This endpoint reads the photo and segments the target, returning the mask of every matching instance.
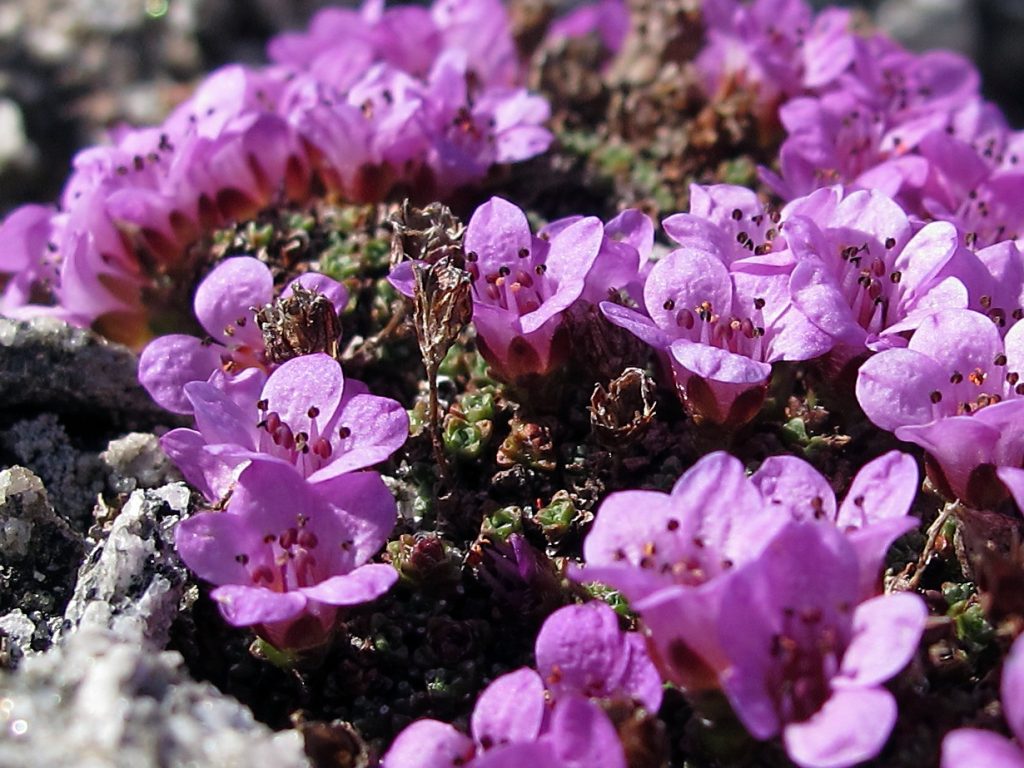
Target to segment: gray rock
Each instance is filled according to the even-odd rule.
[[[52,318],[38,318],[27,322],[0,318],[0,408],[20,414],[27,409],[73,415],[124,430],[168,422],[170,416],[152,402],[137,380],[137,362],[133,353],[125,347],[105,341],[91,331],[74,328]]]
[[[208,684],[190,681],[177,652],[156,652],[125,640],[116,632],[98,627],[84,627],[63,645],[24,661],[17,673],[0,674],[0,765],[30,768],[129,766],[133,768],[182,767],[296,768],[309,765],[296,730],[276,734],[253,719],[250,710]]]
[[[173,528],[188,509],[190,493],[184,483],[174,483],[155,490],[136,490],[114,519],[108,534],[96,544],[82,566],[74,592],[65,612],[64,635],[86,625],[111,629],[121,637],[159,649],[166,645],[171,624],[176,616],[184,593],[187,572],[173,548]]]
[[[98,494],[105,489],[100,464],[95,454],[76,450],[57,414],[46,413],[33,418],[16,422],[12,427],[0,433],[0,445],[14,456],[19,465],[27,467],[42,480],[55,511],[77,530],[84,532],[92,522],[92,510]]]
[[[32,642],[37,630],[36,624],[18,608],[0,617],[0,668],[12,668],[26,655],[32,651]]]
[[[45,649],[63,620],[62,615],[73,589],[75,577],[84,549],[83,539],[51,507],[41,480],[22,466],[0,471],[0,632],[21,651]],[[9,654],[7,663],[16,663],[18,654]],[[33,624],[30,631],[26,622]]]
[[[885,0],[877,9],[877,23],[890,34],[913,50],[925,50],[939,48],[953,49],[969,56],[975,54],[979,31],[974,0]]]
[[[108,472],[106,480],[108,488],[115,493],[129,493],[139,488],[149,489],[158,487],[182,478],[160,447],[158,438],[153,433],[131,433],[109,443],[107,450],[101,453],[99,457]]]

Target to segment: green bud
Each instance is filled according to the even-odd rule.
[[[512,533],[522,533],[522,509],[515,506],[509,506],[498,509],[482,521],[481,530],[481,536],[494,541],[505,542]]]
[[[548,541],[556,541],[560,539],[566,534],[577,515],[577,511],[572,501],[565,491],[559,491],[547,506],[539,510],[534,517],[536,521],[541,527]]]
[[[459,400],[459,404],[466,420],[470,422],[488,421],[494,419],[495,406],[493,393],[486,390],[464,394]]]
[[[971,651],[980,651],[990,643],[994,636],[994,630],[985,617],[982,607],[975,602],[957,615],[954,619],[958,639],[966,645]]]
[[[450,415],[446,418],[442,436],[443,444],[447,452],[460,458],[472,460],[477,458],[488,442],[491,434],[491,422],[485,421],[470,423],[462,419]]]
[[[789,441],[803,445],[807,443],[808,437],[805,424],[802,418],[796,417],[785,423],[782,427],[782,434],[783,438]]]
[[[975,592],[975,588],[973,582],[965,582],[961,583],[955,582],[944,582],[941,588],[942,594],[948,605],[951,607],[970,598]]]

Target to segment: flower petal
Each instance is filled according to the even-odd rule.
[[[299,615],[306,608],[307,598],[299,592],[294,591],[279,593],[264,588],[234,585],[220,586],[211,592],[211,598],[215,600],[226,621],[235,626],[248,626],[285,621]]]
[[[943,739],[942,746],[941,768],[1020,768],[1024,768],[1024,753],[1019,746],[1000,734],[971,728],[954,730]]]
[[[193,408],[184,391],[184,385],[193,381],[206,381],[220,364],[219,351],[224,348],[204,343],[199,339],[188,335],[172,334],[155,339],[143,349],[139,359],[138,370],[139,381],[157,403],[171,412],[187,414],[192,412]]]
[[[853,636],[844,654],[839,674],[831,681],[834,688],[868,687],[885,682],[902,670],[916,653],[928,615],[928,610],[921,598],[911,592],[878,596],[858,606],[853,615]]]
[[[475,750],[473,741],[450,725],[434,720],[425,719],[414,722],[403,730],[396,738],[382,760],[382,768],[444,768],[468,764],[472,760]]]
[[[815,715],[803,722],[789,724],[784,728],[783,739],[788,756],[802,768],[845,768],[875,757],[883,748],[896,721],[897,709],[894,697],[885,689],[853,689],[835,692]]]
[[[372,564],[359,567],[349,573],[330,577],[311,587],[305,587],[300,589],[307,597],[330,605],[341,606],[355,605],[371,601],[387,592],[398,578],[398,573],[391,565],[381,564]]]
[[[539,675],[530,668],[522,668],[497,678],[480,694],[471,717],[471,730],[477,743],[485,745],[496,745],[534,740],[538,736],[545,713],[545,694],[544,685]]]
[[[271,301],[273,297],[273,281],[269,268],[257,259],[250,257],[237,257],[224,260],[204,278],[197,289],[194,304],[196,315],[203,327],[212,337],[227,345],[237,344],[240,340],[262,347],[262,338],[253,318],[252,308],[259,308]],[[239,329],[237,320],[246,318],[246,323]],[[230,335],[225,332],[229,328],[233,329]]]

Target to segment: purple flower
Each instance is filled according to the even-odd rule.
[[[776,104],[781,97],[795,95],[805,88],[821,88],[832,82],[853,63],[856,45],[849,30],[850,21],[848,11],[830,10],[813,19],[811,10],[803,0],[756,0],[749,4],[734,0],[710,0],[702,5],[707,41],[697,60],[697,67],[703,77],[705,90],[713,97],[727,94],[737,85],[747,88],[756,94],[759,107],[766,110]]]
[[[879,427],[894,432],[898,438],[921,446],[928,454],[927,468],[930,478],[945,495],[982,508],[999,501],[1007,494],[994,475],[996,467],[1020,467],[1024,461],[1024,386],[1019,381],[1024,362],[1020,340],[1024,334],[1024,324],[1017,322],[1006,335],[1005,343],[991,319],[971,310],[945,309],[923,319],[906,348],[889,349],[870,357],[860,368],[856,388],[857,398],[869,419]]]
[[[451,726],[434,720],[417,721],[399,735],[383,759],[384,768],[438,768],[455,765],[482,766],[516,766],[534,762],[554,768],[583,768],[590,765],[612,768],[627,764],[615,729],[603,711],[588,699],[628,698],[638,702],[653,714],[660,706],[662,694],[660,679],[645,650],[641,635],[621,632],[615,612],[605,604],[593,602],[559,609],[546,620],[535,642],[538,672],[525,668],[499,677],[482,692],[471,717],[471,737],[462,734]]]
[[[323,645],[331,636],[339,608],[371,601],[388,590],[398,577],[391,565],[364,564],[384,543],[396,519],[396,503],[377,473],[367,472],[336,476],[316,488],[285,464],[257,462],[241,472],[227,511],[200,513],[179,523],[176,533],[176,547],[187,566],[201,578],[219,586],[211,593],[226,621],[236,626],[253,626],[263,639],[282,650],[302,650]]]
[[[737,573],[730,586],[729,599],[723,603],[717,627],[720,644],[729,662],[721,677],[723,688],[739,718],[754,737],[765,740],[781,733],[788,756],[802,768],[841,768],[867,760],[880,753],[896,720],[896,700],[881,685],[901,670],[915,654],[928,615],[920,597],[907,593],[877,597],[858,604],[858,557],[848,540],[831,527],[792,522],[776,535],[755,561]]]
[[[1001,681],[1002,711],[1016,742],[996,733],[973,728],[964,728],[953,731],[944,738],[942,748],[941,768],[988,768],[993,765],[1008,768],[1024,768],[1024,752],[1020,745],[1024,735],[1024,638],[1018,637],[1004,662]]]
[[[545,101],[520,88],[521,73],[507,16],[499,0],[439,0],[430,11],[417,7],[384,8],[381,2],[370,0],[359,13],[329,9],[318,16],[307,34],[287,34],[271,43],[271,54],[281,64],[256,69],[230,65],[213,73],[159,127],[114,130],[111,144],[81,151],[62,194],[60,212],[13,216],[7,232],[19,242],[0,269],[18,278],[6,280],[3,309],[23,313],[49,312],[80,325],[92,325],[112,338],[138,348],[150,339],[149,317],[168,285],[194,273],[195,244],[206,232],[245,220],[271,205],[305,203],[317,189],[350,201],[382,200],[396,184],[406,184],[431,198],[483,177],[494,163],[516,162],[544,151],[553,137],[543,124],[550,112]],[[180,396],[168,392],[171,407],[186,407]],[[54,311],[40,308],[50,301],[59,305]]]
[[[399,402],[369,394],[362,383],[345,380],[340,365],[330,356],[320,353],[298,357],[284,363],[269,376],[258,395],[250,395],[250,402],[241,404],[212,383],[196,382],[185,385],[185,394],[193,408],[197,430],[177,429],[165,434],[160,443],[185,476],[213,502],[227,492],[232,470],[247,462],[282,464],[317,486],[338,476],[382,462],[405,442],[408,432],[408,417]]]
[[[429,142],[425,160],[433,174],[432,183],[443,194],[484,176],[491,164],[516,162],[544,153],[552,141],[552,134],[542,125],[551,114],[547,101],[522,89],[489,89],[477,94],[470,86],[465,57],[453,51],[440,58],[431,73],[423,99],[422,113],[419,117]]]
[[[651,491],[625,491],[612,494],[599,507],[592,530],[583,544],[586,567],[573,575],[579,581],[600,581],[621,591],[640,615],[649,633],[663,676],[690,690],[717,686],[717,672],[727,663],[714,634],[706,629],[714,624],[735,569],[755,557],[789,516],[763,501],[761,494],[746,475],[740,461],[720,451],[704,457],[678,480],[670,494]]]
[[[229,392],[237,374],[251,368],[267,373],[274,367],[266,357],[263,337],[253,313],[272,301],[274,293],[272,274],[266,265],[253,257],[236,257],[223,260],[197,287],[194,302],[195,315],[210,338],[204,339],[182,334],[163,335],[148,344],[140,356],[139,380],[156,402],[168,410],[178,413],[192,413],[192,404],[184,390],[185,385],[194,381],[206,382],[214,375],[216,385]],[[347,292],[341,284],[323,275],[308,272],[291,283],[282,294],[288,296],[294,284],[323,293],[340,312],[347,302]]]
[[[608,302],[601,303],[601,310],[608,319],[667,355],[680,397],[693,417],[731,426],[741,426],[756,415],[765,395],[771,371],[771,363],[780,360],[807,360],[826,352],[829,340],[790,305],[786,273],[773,269],[731,270],[709,243],[703,247],[685,246],[668,254],[652,267],[644,288],[644,302],[648,314]]]
[[[838,344],[859,352],[864,346],[876,350],[905,343],[893,334],[884,334],[896,325],[902,332],[913,327],[913,317],[940,307],[967,307],[967,289],[957,275],[967,271],[957,258],[961,251],[957,229],[947,222],[933,222],[915,230],[902,208],[880,192],[856,191],[844,196],[840,188],[834,188],[830,209],[818,210],[814,217],[796,214],[785,222],[786,236],[795,261],[789,284],[793,303],[809,320]]]
[[[549,616],[537,636],[535,647],[537,669],[555,699],[577,693],[590,698],[609,699],[623,697],[636,700],[650,713],[656,713],[661,704],[662,689],[660,676],[647,654],[643,637],[635,632],[624,633],[620,630],[616,613],[603,602],[590,602],[585,604],[563,607]]]
[[[886,139],[886,124],[882,114],[873,110],[850,90],[841,90],[816,97],[801,97],[790,100],[780,108],[779,118],[788,134],[780,150],[779,161],[782,177],[762,169],[762,175],[771,188],[789,201],[825,186],[841,183],[860,189],[874,189],[892,197],[918,190],[925,184],[930,169],[927,160],[916,154],[897,151]]]
[[[791,456],[775,456],[767,458],[750,479],[760,492],[765,503],[787,511],[795,521],[816,520],[832,524],[845,534],[857,553],[860,570],[860,596],[865,599],[879,592],[879,579],[886,553],[891,545],[899,536],[917,527],[918,520],[909,513],[919,486],[918,466],[910,455],[896,451],[892,451],[863,466],[854,478],[841,504],[837,504],[834,493],[826,478],[804,460]]]
[[[509,382],[532,374],[545,375],[564,362],[568,354],[568,337],[565,321],[566,311],[584,296],[590,274],[602,252],[605,235],[601,222],[593,217],[579,219],[538,236],[532,235],[526,216],[518,207],[496,196],[475,211],[467,227],[464,242],[468,270],[473,281],[473,320],[481,353],[499,376]],[[411,295],[411,261],[395,269],[389,279],[406,295]]]
[[[472,739],[449,725],[435,720],[419,720],[400,733],[382,760],[382,768],[520,768],[525,765],[543,768],[626,768],[626,760],[615,728],[598,706],[580,696],[571,696],[557,700],[550,707],[545,700],[543,684],[535,671],[525,668],[498,678],[479,697],[471,719]]]

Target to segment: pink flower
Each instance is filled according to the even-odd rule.
[[[211,383],[195,382],[185,385],[185,395],[193,408],[197,430],[175,429],[160,439],[164,449],[187,478],[213,502],[229,490],[232,474],[248,462],[282,464],[317,486],[343,474],[368,467],[383,461],[404,443],[408,434],[408,417],[399,402],[369,394],[360,382],[345,380],[340,365],[330,356],[319,353],[290,359],[271,373],[258,393],[248,391],[250,400],[241,403]]]
[[[844,768],[872,758],[882,750],[896,720],[896,701],[882,684],[901,670],[915,654],[928,614],[922,599],[910,593],[880,596],[859,604],[857,588],[858,556],[849,542],[832,527],[793,522],[781,529],[755,561],[735,575],[717,625],[718,638],[729,663],[721,677],[724,690],[741,721],[755,738],[766,739],[781,734],[788,756],[802,768]]]
[[[396,515],[395,501],[378,475],[370,472],[336,476],[316,489],[286,464],[257,462],[241,472],[227,511],[200,513],[179,523],[176,533],[176,547],[187,566],[203,579],[219,586],[211,593],[226,621],[236,626],[253,626],[262,638],[281,650],[302,650],[320,646],[331,638],[339,608],[369,602],[387,591],[398,578],[391,565],[364,564],[382,546],[394,524]]]

